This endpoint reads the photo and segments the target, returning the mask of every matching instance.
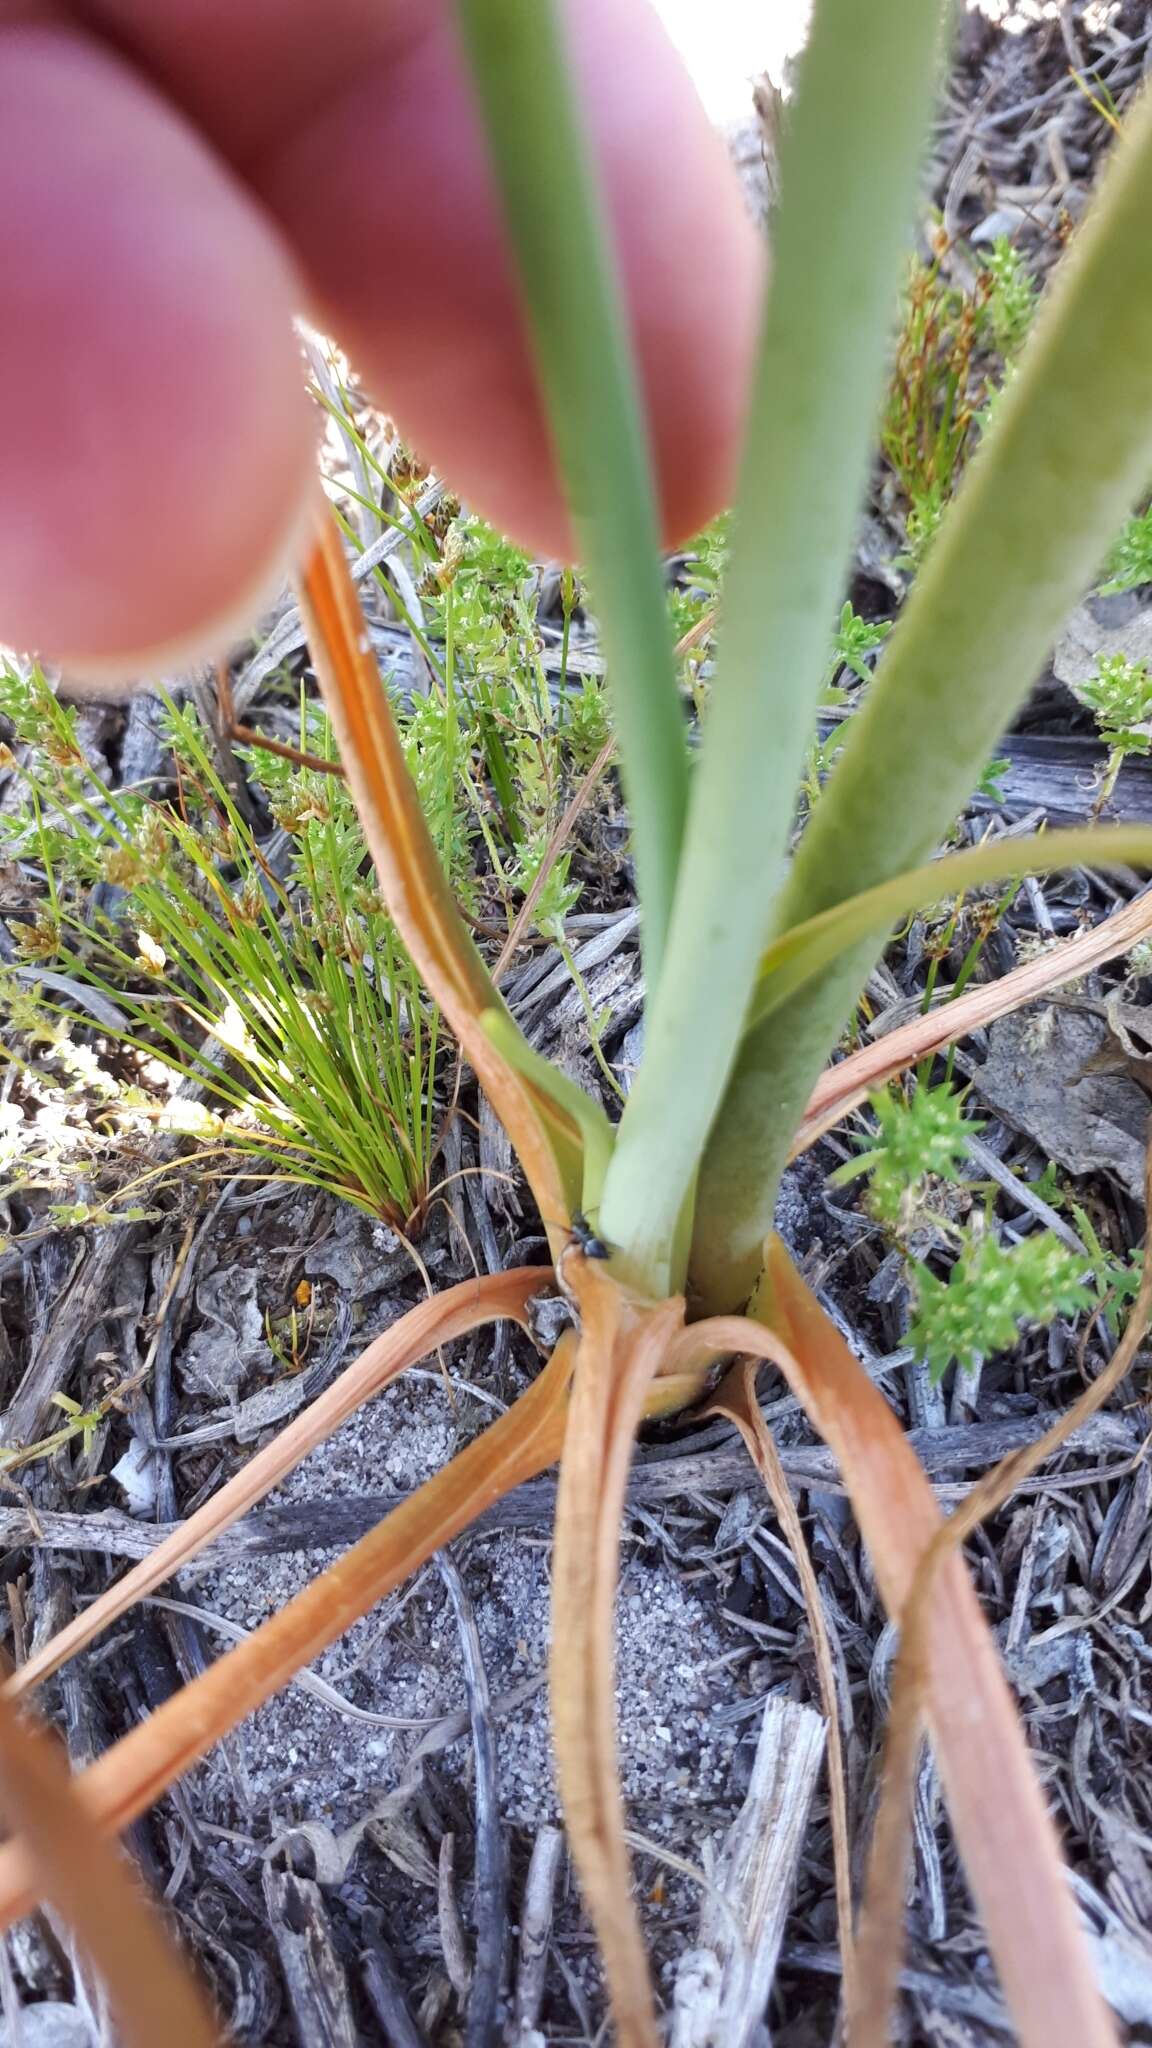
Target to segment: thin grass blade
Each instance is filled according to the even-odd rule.
[[[659,977],[687,810],[688,758],[663,586],[650,453],[639,387],[603,205],[577,110],[557,0],[456,0],[530,326],[536,364],[582,560],[589,572],[607,667],[623,779],[632,822],[646,974],[652,987]]]

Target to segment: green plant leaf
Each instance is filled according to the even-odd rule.
[[[556,0],[456,0],[527,311],[538,372],[581,554],[590,576],[608,674],[623,779],[632,820],[646,972],[652,986],[659,975],[680,854],[688,792],[687,748],[665,605],[649,447],[636,373],[599,191],[577,114]]]
[[[1025,344],[1018,368],[938,535],[802,840],[775,919],[777,935],[917,864],[954,820],[1073,605],[1152,470],[1152,237],[1148,233],[1148,196],[1152,186],[1152,97],[1146,92],[1130,114],[1100,190]],[[692,1266],[696,1286],[711,1305],[731,1305],[754,1278],[792,1128],[881,948],[879,925],[747,1036],[703,1162]]]
[[[856,0],[826,0],[817,10],[780,151],[781,207],[721,617],[718,657],[663,972],[649,1002],[646,1049],[622,1122],[605,1194],[603,1225],[645,1287],[667,1286],[677,1221],[730,1070],[787,853],[801,769],[826,668],[872,446],[899,277],[939,64],[943,11],[930,0],[890,0],[871,12],[863,35]]]
[[[549,1097],[575,1124],[583,1141],[582,1205],[587,1210],[597,1209],[614,1141],[614,1130],[599,1104],[550,1061],[532,1051],[506,1013],[493,1009],[482,1013],[480,1023],[486,1035],[508,1063]],[[555,1224],[562,1219],[544,1219]]]
[[[766,1018],[792,995],[865,936],[888,930],[906,915],[975,887],[1080,866],[1101,868],[1130,865],[1152,869],[1152,827],[1118,826],[1051,831],[1018,839],[1003,837],[945,856],[852,897],[782,934],[765,952],[749,1018],[750,1028]]]
[[[970,465],[929,562],[918,580],[803,840],[780,911],[781,930],[916,862],[956,815],[1063,621],[1152,467],[1152,244],[1145,230],[1152,175],[1152,99],[1146,94],[1130,116],[1095,205],[1055,280],[990,433]]]

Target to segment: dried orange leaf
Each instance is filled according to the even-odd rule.
[[[494,1502],[556,1461],[561,1447],[574,1348],[571,1332],[564,1334],[544,1371],[509,1411],[275,1615],[163,1705],[75,1780],[76,1797],[102,1829],[117,1832],[150,1806],[170,1784],[238,1722],[277,1691],[370,1608]],[[24,1844],[18,1841],[0,1847],[0,1927],[25,1912],[37,1897],[37,1873]]]
[[[1115,2048],[1116,2035],[1092,1972],[1051,1820],[991,1636],[961,1557],[951,1553],[940,1560],[927,1628],[927,1718],[959,1846],[1024,2048]],[[761,1309],[765,1327],[736,1316],[716,1317],[686,1330],[671,1364],[711,1343],[715,1354],[753,1352],[775,1363],[839,1462],[886,1607],[896,1618],[903,1612],[921,1560],[941,1526],[941,1514],[929,1484],[890,1407],[799,1276],[779,1239],[768,1242]]]
[[[507,1316],[525,1325],[528,1301],[552,1279],[549,1268],[525,1268],[465,1281],[420,1304],[383,1332],[324,1392],[148,1556],[54,1636],[9,1678],[2,1690],[10,1696],[22,1695],[55,1671],[119,1617],[237,1521],[357,1409],[428,1352],[482,1324]]]
[[[34,1874],[35,1894],[50,1900],[75,1935],[106,1984],[123,2048],[154,2048],[162,2040],[168,2048],[217,2048],[222,2039],[206,1998],[119,1849],[97,1829],[74,1792],[64,1751],[46,1731],[0,1698],[0,1803],[9,1822],[19,1831],[18,1853]]]
[[[676,1298],[656,1305],[635,1300],[593,1261],[580,1259],[576,1279],[582,1325],[561,1466],[553,1563],[551,1681],[553,1736],[558,1782],[573,1854],[604,1962],[620,2048],[657,2048],[660,2039],[641,1927],[633,1900],[616,1745],[614,1611],[623,1502],[635,1431],[645,1411],[646,1395],[683,1320],[683,1302]]]
[[[793,1143],[791,1157],[796,1158],[864,1101],[873,1089],[914,1063],[1126,951],[1152,934],[1152,892],[1146,892],[1094,928],[1050,948],[995,982],[979,985],[889,1033],[825,1071],[813,1092],[804,1119]]]
[[[298,592],[314,665],[384,898],[422,980],[443,1012],[512,1141],[549,1230],[558,1229],[580,1200],[580,1137],[560,1111],[509,1066],[478,1026],[481,1013],[503,1005],[456,907],[409,772],[336,527],[325,504],[321,507],[315,544]]]

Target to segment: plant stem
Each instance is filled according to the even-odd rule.
[[[826,0],[817,9],[795,109],[785,129],[781,153],[782,204],[723,609],[718,658],[663,975],[650,997],[647,1043],[608,1178],[603,1225],[637,1283],[654,1290],[678,1281],[671,1269],[674,1229],[735,1056],[775,893],[781,884],[797,791],[868,465],[916,176],[931,115],[941,42],[941,9],[929,0],[891,0],[871,13],[863,36],[856,0]]]
[[[638,381],[600,194],[576,107],[555,0],[458,0],[458,10],[513,249],[559,469],[567,489],[577,543],[592,586],[612,697],[622,774],[632,821],[646,972],[651,987],[657,982],[671,910],[687,804],[687,752],[664,597],[650,452]]]
[[[1079,592],[1085,587],[1152,469],[1152,240],[1147,231],[1152,172],[1152,94],[1131,113],[1101,192],[1040,315],[987,439],[973,460],[897,627],[803,840],[777,915],[778,934],[919,861],[951,824]],[[706,1154],[693,1256],[693,1274],[709,1304],[733,1305],[758,1262],[792,1128],[883,943],[879,935],[851,945],[823,975],[747,1036]]]

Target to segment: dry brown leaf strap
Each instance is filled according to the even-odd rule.
[[[926,1710],[953,1826],[1009,2005],[1025,2048],[1115,2048],[1115,2033],[1092,1972],[1051,1821],[992,1637],[961,1557],[951,1553],[940,1560],[928,1621],[929,1669]],[[763,1327],[737,1316],[711,1318],[683,1332],[672,1363],[697,1366],[706,1347],[715,1355],[756,1352],[776,1364],[839,1464],[888,1614],[899,1616],[910,1593],[919,1561],[941,1525],[940,1510],[926,1476],[889,1406],[797,1273],[783,1245],[773,1237],[766,1249]]]
[[[497,1500],[556,1461],[561,1448],[574,1347],[571,1333],[565,1333],[543,1372],[509,1410],[276,1614],[160,1707],[74,1780],[75,1792],[86,1813],[104,1830],[119,1832],[237,1723],[280,1689],[376,1603]],[[16,1842],[0,1847],[0,1928],[9,1924],[37,1901],[37,1872],[23,1844]]]
[[[3,1692],[15,1698],[42,1682],[130,1608],[236,1522],[349,1417],[401,1373],[438,1346],[498,1318],[509,1318],[526,1327],[527,1302],[552,1279],[551,1268],[518,1269],[465,1281],[416,1306],[377,1337],[335,1381],[149,1555],[41,1647],[4,1685]]]
[[[558,1783],[574,1860],[601,1951],[620,2048],[657,2048],[660,2039],[643,1937],[633,1898],[617,1759],[614,1610],[619,1571],[620,1526],[633,1444],[648,1390],[683,1322],[683,1302],[675,1298],[657,1305],[637,1302],[594,1261],[573,1258],[582,1324],[561,1466],[556,1512],[552,1589],[551,1708]]]
[[[912,1795],[929,1674],[928,1628],[938,1572],[944,1559],[958,1548],[985,1518],[993,1513],[1097,1411],[1129,1371],[1152,1318],[1152,1266],[1147,1239],[1141,1281],[1122,1338],[1111,1361],[1073,1406],[1037,1441],[1005,1457],[965,1498],[934,1538],[920,1561],[900,1619],[901,1642],[893,1679],[892,1701],[885,1746],[881,1797],[871,1849],[860,1928],[861,2000],[851,2033],[852,2048],[886,2048],[889,2020],[903,1954],[905,1888],[910,1855]],[[1146,1203],[1152,1202],[1152,1154],[1146,1172]]]
[[[117,1844],[104,1839],[74,1793],[64,1752],[55,1737],[0,1698],[0,1806],[18,1834],[17,1855],[32,1874],[34,1894],[52,1902],[103,1979],[124,2048],[218,2048],[222,2039],[208,2002]]]
[[[483,1011],[501,1008],[499,997],[457,909],[410,776],[338,532],[325,502],[320,500],[315,544],[298,592],[313,662],[384,899],[422,981],[439,1005],[514,1146],[549,1232],[563,1243],[563,1220],[580,1201],[580,1147],[578,1133],[560,1109],[506,1063],[478,1023]]]
[[[833,1657],[822,1600],[798,1511],[777,1450],[756,1398],[756,1380],[761,1361],[744,1359],[728,1372],[706,1413],[725,1416],[737,1426],[774,1507],[797,1567],[809,1622],[826,1725],[827,1764],[837,1918],[844,1999],[850,2011],[854,1997],[857,1969],[853,1929],[850,1847],[843,1737]]]
[[[791,1147],[790,1158],[799,1156],[867,1099],[868,1093],[907,1067],[1128,950],[1152,932],[1152,891],[1147,891],[1095,927],[1049,949],[993,983],[980,984],[848,1056],[821,1076],[810,1098],[804,1118]]]

